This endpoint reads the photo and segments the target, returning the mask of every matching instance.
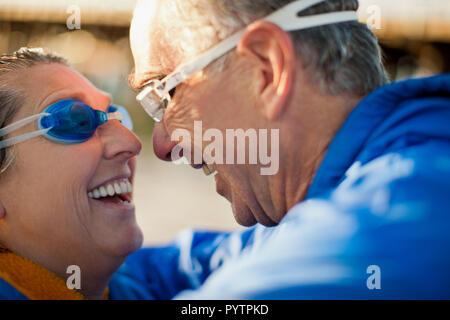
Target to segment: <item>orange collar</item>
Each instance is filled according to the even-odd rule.
[[[53,273],[35,263],[12,252],[0,252],[0,277],[11,285],[28,298],[32,300],[82,300],[86,298],[78,291],[69,289],[64,280],[58,277]],[[105,293],[105,299],[107,298],[108,290]]]

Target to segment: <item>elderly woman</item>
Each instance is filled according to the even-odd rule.
[[[22,49],[12,55],[0,56],[0,298],[9,299],[102,299],[108,296],[108,281],[128,255],[141,247],[143,236],[136,223],[132,195],[132,187],[137,155],[141,148],[141,143],[131,130],[131,121],[124,108],[112,105],[110,97],[96,88],[82,76],[70,68],[62,58],[36,50]],[[72,290],[67,286],[68,278],[79,270],[80,290]]]

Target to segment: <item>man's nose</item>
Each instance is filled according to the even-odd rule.
[[[173,148],[177,145],[177,141],[172,141],[166,129],[166,128],[162,122],[158,123],[155,123],[153,134],[153,145],[154,151],[158,158],[165,161],[172,161],[171,155]]]

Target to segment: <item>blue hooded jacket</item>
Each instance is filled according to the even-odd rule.
[[[259,225],[250,229],[228,233],[218,233],[187,230],[179,234],[173,243],[165,247],[142,249],[131,255],[110,282],[110,298],[123,299],[406,299],[450,299],[450,74],[421,79],[414,79],[390,84],[376,90],[359,103],[333,139],[308,191],[306,199],[290,210],[278,226],[270,228]]]

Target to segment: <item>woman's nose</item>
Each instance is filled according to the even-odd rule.
[[[131,131],[117,121],[111,121],[99,128],[101,131],[101,136],[103,140],[104,144],[104,157],[107,159],[112,159],[116,157],[122,156],[125,158],[130,158],[139,154],[142,148],[142,144],[139,138]]]
[[[177,145],[177,141],[172,141],[163,123],[162,122],[158,123],[155,123],[153,134],[153,145],[154,151],[158,158],[165,161],[172,161],[171,155],[173,148]]]

